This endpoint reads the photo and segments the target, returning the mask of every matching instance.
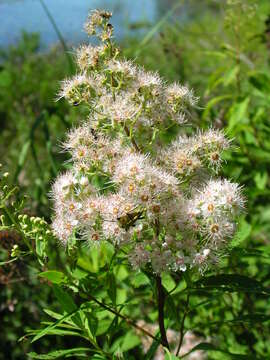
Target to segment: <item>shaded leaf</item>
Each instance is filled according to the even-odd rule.
[[[145,356],[145,360],[152,360],[160,344],[160,341],[154,340],[153,341],[148,351]]]
[[[270,315],[267,315],[263,313],[256,313],[252,314],[249,314],[240,316],[230,320],[219,321],[211,322],[210,325],[229,323],[252,323],[250,324],[257,323],[262,323],[270,320]]]
[[[220,274],[220,275],[205,277],[195,283],[195,288],[205,290],[219,290],[223,291],[236,292],[240,291],[254,293],[266,294],[270,294],[270,289],[266,288],[258,281],[252,278],[246,276],[235,274]]]
[[[27,354],[27,355],[33,359],[45,359],[49,360],[50,359],[54,359],[62,357],[66,357],[66,355],[72,355],[76,356],[85,355],[85,353],[90,351],[90,349],[88,348],[72,348],[74,349],[63,350],[59,350],[51,352],[47,354],[38,354],[34,352],[31,352]]]
[[[213,351],[220,352],[226,354],[232,359],[239,360],[243,359],[244,360],[255,360],[254,355],[238,354],[231,353],[225,350],[221,349],[218,348],[210,343],[201,343],[197,345],[192,349],[192,350],[182,356],[181,355],[181,359],[196,351],[202,350],[203,351]]]
[[[225,94],[225,95],[218,96],[210,100],[207,104],[205,109],[203,113],[203,119],[207,119],[208,116],[212,108],[218,103],[224,100],[229,99],[233,96],[229,94]]]

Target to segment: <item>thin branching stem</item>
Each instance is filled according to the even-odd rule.
[[[186,317],[188,313],[189,302],[190,298],[190,294],[188,292],[185,308],[184,313],[182,319],[180,328],[180,332],[179,341],[176,353],[176,355],[177,357],[181,349],[182,343],[183,345],[184,333],[184,326]]]
[[[132,326],[149,337],[156,341],[158,341],[160,340],[148,331],[142,327],[137,324],[135,320],[131,319],[120,313],[117,310],[113,309],[106,304],[101,301],[97,299],[92,295],[87,293],[83,293],[88,297],[91,299],[90,300],[94,302],[100,306],[104,309],[110,312],[120,318],[124,320],[127,324]]]
[[[141,152],[141,151],[134,138],[135,137],[132,137],[129,129],[125,123],[124,128],[126,134],[130,139],[132,144],[137,152]]]

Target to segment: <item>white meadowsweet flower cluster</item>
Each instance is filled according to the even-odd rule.
[[[190,110],[198,100],[187,87],[176,83],[168,84],[156,73],[146,71],[131,61],[123,59],[112,41],[113,28],[109,21],[111,13],[96,10],[90,14],[85,28],[90,35],[96,35],[101,39],[102,45],[81,46],[76,52],[79,73],[72,78],[63,82],[59,95],[74,105],[82,104],[88,108],[89,116],[86,122],[69,132],[63,148],[71,154],[71,169],[57,178],[52,189],[55,211],[52,227],[56,236],[66,245],[75,240],[94,245],[108,240],[118,249],[123,249],[134,268],[146,267],[157,273],[164,271],[184,271],[190,268],[195,268],[201,271],[217,261],[226,252],[227,246],[236,229],[237,217],[245,205],[239,186],[226,180],[212,178],[222,165],[222,152],[231,146],[222,131],[212,129],[189,136],[182,135],[182,129]],[[180,134],[168,146],[163,146],[162,137],[172,125]]]

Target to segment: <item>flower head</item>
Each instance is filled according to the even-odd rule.
[[[164,271],[185,271],[193,267],[202,272],[212,264],[216,264],[226,251],[229,242],[236,230],[237,218],[245,206],[240,186],[225,179],[213,179],[222,165],[222,152],[230,147],[230,142],[221,130],[211,129],[186,136],[180,125],[188,120],[189,109],[197,103],[197,99],[189,88],[178,83],[169,84],[156,72],[149,72],[132,61],[121,58],[119,50],[112,41],[113,28],[109,21],[112,13],[96,9],[89,16],[84,29],[91,35],[96,35],[101,41],[100,46],[84,45],[76,51],[79,74],[63,82],[59,95],[73,105],[83,104],[89,115],[85,123],[69,131],[62,147],[70,154],[69,171],[58,176],[52,188],[55,214],[52,225],[54,234],[65,244],[77,239],[94,246],[106,240],[118,248],[125,246],[130,264],[136,268],[150,267],[155,274]],[[164,139],[172,126],[178,133],[168,145],[164,146]]]

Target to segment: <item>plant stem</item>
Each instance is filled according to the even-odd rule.
[[[178,347],[176,353],[176,355],[177,357],[181,349],[182,343],[183,345],[184,333],[184,325],[186,317],[188,313],[189,300],[190,296],[188,293],[187,298],[185,309],[182,320],[180,330],[180,335]]]
[[[169,350],[169,344],[167,339],[166,330],[164,324],[164,314],[165,296],[164,289],[162,285],[162,281],[160,275],[156,276],[157,296],[158,308],[158,312],[159,326],[161,337],[161,344]]]
[[[136,321],[133,320],[128,318],[114,309],[105,304],[101,301],[100,301],[90,294],[84,292],[84,294],[97,304],[106,310],[112,313],[122,319],[128,324],[132,326],[141,332],[150,337],[154,340],[157,341],[159,341],[159,339],[153,335],[148,331],[142,327],[138,325],[137,325]]]
[[[65,55],[67,59],[70,69],[71,72],[75,71],[74,70],[74,65],[71,57],[69,53],[69,49],[54,19],[47,6],[44,1],[45,0],[40,0],[40,3],[44,10],[56,33],[58,37],[60,42],[62,45],[65,52]]]
[[[31,244],[27,238],[22,232],[20,227],[17,222],[15,218],[9,210],[7,206],[4,205],[1,207],[9,219],[11,223],[20,235],[22,235],[22,238],[24,242],[28,248],[30,253],[34,253],[33,248],[31,245]],[[36,256],[38,257],[37,254]]]
[[[126,134],[130,139],[132,143],[132,144],[136,150],[137,152],[141,152],[141,151],[136,142],[134,138],[131,136],[130,131],[127,126],[128,125],[124,125],[124,129],[126,133]]]

